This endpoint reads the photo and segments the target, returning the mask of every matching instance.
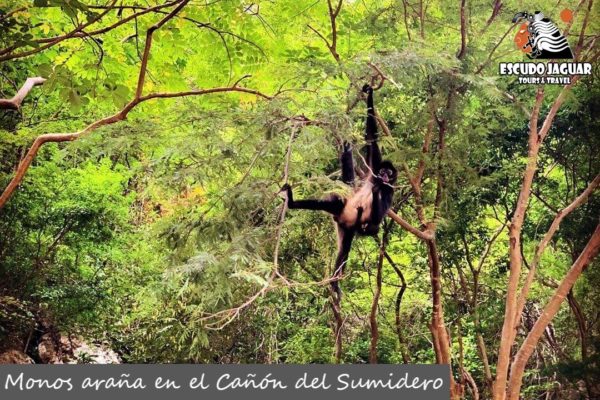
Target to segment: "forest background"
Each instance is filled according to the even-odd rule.
[[[573,1],[391,0],[241,1],[223,0],[1,0],[0,5],[0,267],[0,352],[21,352],[24,360],[43,362],[39,347],[45,337],[59,354],[67,337],[109,348],[127,363],[191,362],[196,363],[451,363],[453,398],[534,399],[598,398],[600,391],[600,272],[595,258],[600,247],[598,186],[600,182],[598,54],[598,4],[590,0]],[[365,82],[374,85],[383,154],[398,167],[399,175],[392,211],[377,238],[356,240],[341,284],[344,294],[340,309],[333,308],[327,282],[335,255],[336,239],[331,219],[320,213],[285,210],[277,192],[289,181],[301,199],[349,190],[340,182],[337,158],[343,140],[361,146],[365,107],[360,89]],[[528,60],[513,39],[522,25],[511,21],[516,12],[542,10],[566,35],[577,61],[594,63],[591,76],[573,76],[568,86],[518,84],[514,76],[499,76],[498,63]],[[95,358],[80,354],[73,362],[93,362]]]

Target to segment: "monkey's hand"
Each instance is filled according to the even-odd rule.
[[[287,183],[283,185],[278,193],[278,196],[285,200],[287,203],[291,197],[291,186]]]
[[[383,179],[378,175],[376,175],[374,174],[372,178],[373,178],[373,182],[375,183],[373,186],[372,190],[374,193],[379,191],[381,185],[385,184],[384,183]]]

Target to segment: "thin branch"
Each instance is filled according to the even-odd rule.
[[[403,13],[404,23],[407,34],[408,40],[411,41],[412,41],[411,35],[408,22],[407,7],[407,0],[402,0],[403,6]]]
[[[4,14],[0,15],[0,21],[3,21],[13,15],[20,12],[27,10],[27,7],[21,7],[17,8]]]
[[[479,66],[475,72],[475,75],[479,74],[485,67],[489,65],[492,60],[492,56],[508,35],[518,24],[519,23],[514,23],[516,24],[511,25],[500,39],[494,46],[488,55],[487,59]]]
[[[398,337],[402,358],[405,364],[410,363],[410,356],[405,344],[404,336],[402,332],[400,312],[403,296],[407,287],[407,283],[403,274],[401,270],[394,262],[387,252],[384,252],[385,257],[388,262],[392,267],[398,276],[401,284],[399,291],[396,297],[395,306],[395,323],[396,333]]]
[[[486,247],[483,252],[480,258],[476,269],[477,273],[481,271],[486,259],[490,252],[492,247],[496,240],[502,232],[507,225],[509,221],[505,221],[497,230],[487,243]]]
[[[498,15],[503,5],[503,3],[499,0],[495,0],[494,3],[491,16],[489,18],[486,22],[486,24],[480,33],[482,35],[489,27],[493,22]]]
[[[382,284],[382,273],[383,263],[387,242],[387,238],[389,231],[384,227],[383,239],[380,245],[379,254],[377,265],[376,278],[376,285],[373,297],[369,317],[371,341],[370,339],[369,358],[369,363],[373,364],[377,364],[377,346],[379,338],[379,331],[377,319],[377,312],[379,308],[379,301],[381,296]]]
[[[38,53],[55,45],[66,39],[70,38],[79,33],[92,24],[98,21],[111,11],[111,7],[115,4],[117,0],[113,0],[106,10],[101,13],[97,16],[86,23],[79,26],[69,33],[55,39],[43,45],[28,51],[14,54],[12,52],[19,47],[14,45],[4,49],[0,50],[0,62],[24,57]]]
[[[273,255],[273,269],[270,275],[261,288],[261,289],[251,296],[243,303],[239,306],[221,311],[201,318],[202,321],[214,321],[207,325],[207,328],[213,330],[220,330],[224,328],[236,319],[242,311],[254,303],[257,299],[261,297],[269,291],[275,288],[274,282],[277,277],[281,277],[286,286],[290,286],[286,279],[279,273],[278,261],[279,255],[279,249],[284,221],[287,210],[287,201],[284,201],[281,206],[278,225],[276,229],[276,240]],[[287,149],[283,180],[287,183],[289,175],[289,168],[291,157],[293,141],[296,133],[296,129],[292,127]]]
[[[574,55],[574,59],[578,59],[580,54],[583,47],[584,34],[586,30],[593,3],[593,0],[589,0],[588,3],[588,8],[585,15],[579,37],[576,47]]]
[[[146,8],[139,7],[137,8],[142,10],[119,20],[113,24],[107,26],[87,33],[80,30],[71,34],[65,34],[50,38],[43,38],[34,40],[34,42],[42,44],[56,41],[60,41],[71,38],[82,38],[88,36],[94,36],[106,33],[126,23],[143,15],[153,12],[157,12],[164,8],[168,8],[175,5],[182,0],[177,0],[155,6]],[[112,9],[119,9],[120,7],[116,6]]]
[[[314,28],[309,24],[307,24],[307,27],[317,34],[325,43],[328,49],[331,51],[331,45],[328,39],[319,32],[319,31]]]
[[[460,7],[460,22],[461,44],[460,49],[457,55],[458,60],[462,60],[466,54],[467,48],[467,43],[466,45],[467,37],[466,15],[465,8],[466,4],[466,0],[461,0]]]
[[[341,59],[337,51],[337,26],[336,19],[340,12],[344,0],[338,0],[337,6],[333,7],[332,0],[327,0],[331,30],[331,42],[322,34],[317,30],[310,25],[307,25],[307,27],[317,34],[325,43],[330,52],[334,58],[338,63],[341,63]]]

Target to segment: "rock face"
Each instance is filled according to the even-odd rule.
[[[21,351],[16,349],[13,349],[0,353],[0,364],[33,364],[34,362],[28,355]]]
[[[118,355],[108,347],[103,345],[90,344],[74,336],[69,337],[62,335],[58,338],[54,337],[49,333],[42,336],[39,342],[38,349],[39,358],[42,363],[49,364],[76,364],[80,363],[99,364],[120,364],[121,361]]]
[[[106,346],[102,345],[89,345],[88,343],[80,341],[73,351],[76,359],[78,363],[108,364],[121,364],[121,359],[115,352]]]
[[[61,357],[63,353],[63,349],[58,347],[50,332],[42,336],[39,341],[38,346],[38,353],[41,363],[48,364],[63,364]]]

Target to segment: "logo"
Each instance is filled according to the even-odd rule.
[[[533,15],[526,12],[520,12],[516,14],[512,20],[513,24],[522,20],[526,21],[520,27],[518,32],[514,39],[518,47],[532,59],[573,59],[573,55],[566,39],[560,32],[556,25],[540,11],[536,11]],[[570,10],[566,9],[561,12],[561,18],[566,22],[571,22],[573,15]]]
[[[592,75],[592,63],[578,62],[544,62],[539,60],[573,59],[574,57],[566,37],[561,33],[556,25],[539,10],[532,14],[524,11],[516,13],[512,20],[514,24],[522,22],[516,35],[514,41],[518,49],[527,55],[529,62],[500,62],[499,67],[499,75],[517,75],[519,83],[528,84],[559,84],[563,85],[570,84],[573,75]],[[573,11],[564,8],[560,14],[561,20],[565,23],[571,23],[573,19]]]

